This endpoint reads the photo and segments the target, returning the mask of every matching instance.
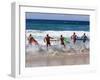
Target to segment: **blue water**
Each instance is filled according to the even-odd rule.
[[[58,20],[42,20],[30,19],[26,19],[26,30],[30,30],[28,29],[33,30],[44,30],[42,31],[47,30],[60,31],[89,31],[90,29],[89,25],[89,21],[72,21]]]

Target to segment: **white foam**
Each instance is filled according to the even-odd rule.
[[[44,31],[34,30],[26,30],[26,39],[31,33],[32,35],[40,44],[44,45],[45,43],[44,42],[44,38],[48,33],[49,35],[50,36],[56,38],[54,37],[59,38],[60,38],[60,35],[63,35],[65,37],[69,37],[70,38],[73,33],[74,32],[75,32],[78,37],[81,37],[85,32],[89,39],[90,35],[89,32],[85,31]]]
[[[26,45],[28,45],[29,46],[28,41],[27,39],[30,34],[32,34],[32,35],[38,42],[41,47],[44,51],[47,50],[46,47],[46,43],[44,42],[44,38],[48,33],[49,35],[50,36],[54,38],[60,38],[60,35],[64,35],[62,36],[70,38],[73,33],[74,32],[75,32],[78,37],[81,37],[85,32],[89,39],[90,34],[88,33],[90,32],[84,31],[45,31],[33,30],[26,30]],[[32,52],[32,53],[36,52],[40,50],[39,46],[33,45],[34,46],[28,47],[26,49],[27,52]],[[54,43],[56,42],[51,42],[52,45],[56,45],[56,51],[62,49],[60,47],[60,43],[58,42]],[[69,49],[74,47],[72,44],[72,43],[68,44],[67,43],[67,48],[69,48]],[[51,48],[49,52],[55,51],[55,50],[54,46],[52,50]],[[86,47],[89,48],[89,43],[90,42],[86,43]],[[79,45],[82,45],[81,42],[80,44],[78,44],[78,46],[76,46],[78,50]]]
[[[88,31],[46,31],[32,30],[26,30],[27,36],[30,34],[34,35],[35,37],[35,35],[38,36],[46,36],[48,34],[51,36],[55,36],[60,37],[60,35],[62,35],[66,37],[70,37],[73,33],[73,32],[77,33],[75,34],[80,37],[81,36],[82,36],[85,32],[88,37],[90,36],[90,35]]]

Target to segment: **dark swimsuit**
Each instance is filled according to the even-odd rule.
[[[46,40],[47,44],[50,44],[50,37],[46,37]]]
[[[83,43],[85,43],[87,39],[87,37],[85,35],[83,38]]]
[[[77,38],[76,37],[78,36],[74,35],[73,36],[73,42],[75,43]]]

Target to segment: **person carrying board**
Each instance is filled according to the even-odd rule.
[[[61,44],[62,45],[65,47],[63,48],[67,47],[65,45],[64,39],[65,40],[63,36],[61,34],[60,38]]]
[[[72,36],[71,37],[71,38],[73,42],[73,44],[75,44],[77,39],[77,36],[75,32],[74,32]]]
[[[85,41],[88,40],[88,38],[85,33],[84,33],[82,37],[81,37],[83,41],[83,43],[87,42]]]
[[[48,51],[48,47],[52,45],[51,44],[50,39],[54,39],[48,35],[50,34],[47,34],[45,38],[44,37],[44,42],[46,42],[47,49]]]
[[[28,40],[29,44],[33,45],[35,45],[33,44],[38,45],[38,42],[34,39],[32,35],[30,34],[28,38]]]

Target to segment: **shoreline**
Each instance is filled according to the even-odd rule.
[[[70,65],[78,65],[89,64],[90,62],[90,58],[89,54],[90,56],[89,52],[90,50],[89,41],[86,41],[85,45],[82,40],[78,40],[77,39],[76,44],[73,44],[71,39],[69,37],[68,40],[69,42],[64,45],[66,45],[66,49],[64,49],[62,45],[61,46],[60,42],[56,41],[52,41],[51,44],[52,46],[49,47],[47,51],[46,45],[47,44],[43,41],[46,34],[48,34],[53,37],[54,37],[54,40],[59,38],[60,35],[62,35],[67,38],[68,36],[70,37],[73,33],[74,32],[79,36],[82,36],[84,32],[88,35],[88,38],[90,38],[89,36],[89,32],[84,31],[36,31],[32,30],[28,32],[28,30],[26,30],[26,38],[30,35],[28,34],[32,34],[33,37],[37,40],[39,44],[38,46],[34,45],[30,46],[28,43],[27,38],[26,41],[26,48],[25,59],[26,57],[25,62],[26,62],[25,65],[27,67],[36,67],[51,66],[55,66]]]
[[[70,65],[80,65],[89,64],[90,63],[89,52],[84,52],[86,53],[80,53],[82,54],[78,53],[79,54],[73,53],[63,53],[65,54],[59,53],[61,55],[55,54],[44,54],[46,53],[39,55],[40,54],[35,55],[31,54],[26,54],[26,62],[25,66],[28,67],[36,67],[51,66],[55,66]]]

